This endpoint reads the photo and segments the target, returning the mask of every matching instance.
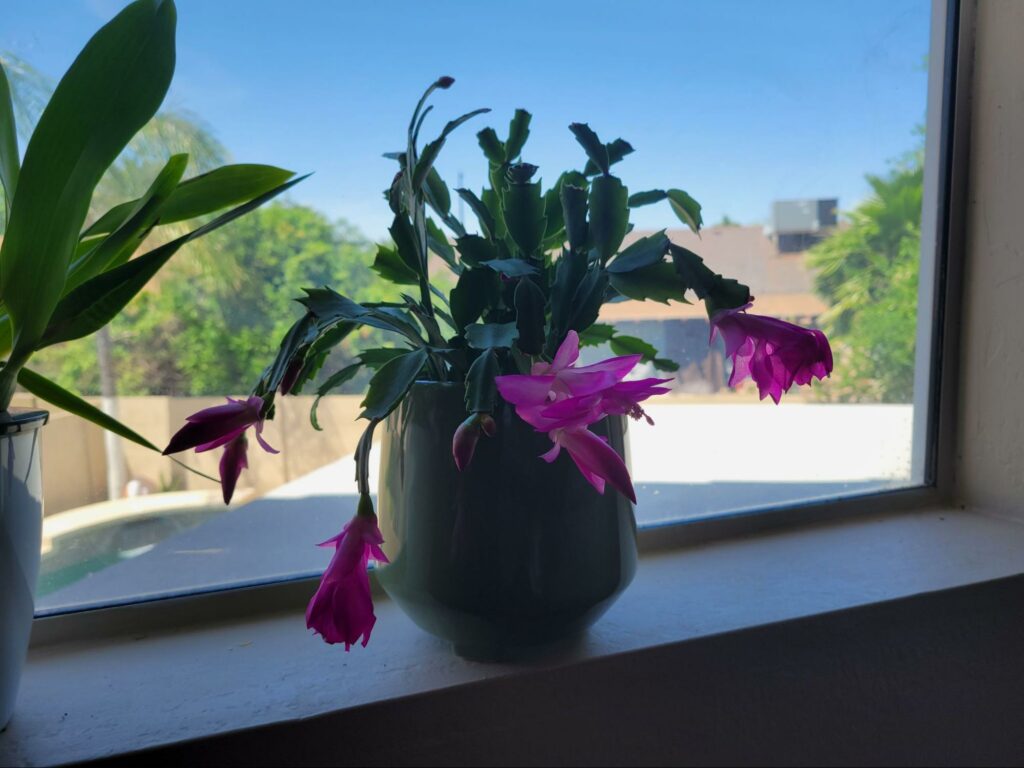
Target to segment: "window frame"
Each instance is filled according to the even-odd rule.
[[[974,0],[931,0],[929,63],[926,126],[938,128],[926,133],[915,379],[913,440],[925,450],[912,453],[912,476],[923,477],[922,484],[830,499],[743,509],[638,529],[638,547],[641,555],[775,530],[829,522],[840,518],[898,513],[950,502],[955,458],[962,280],[964,260],[969,147],[971,66],[974,48]],[[95,606],[38,612],[33,625],[32,646],[206,623],[235,621],[255,615],[293,610],[309,600],[320,572],[273,580],[258,579]]]

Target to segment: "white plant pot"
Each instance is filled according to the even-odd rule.
[[[43,511],[40,463],[40,428],[46,423],[48,415],[45,411],[13,409],[0,414],[0,730],[6,727],[12,715],[28,647],[34,613],[34,598],[39,569]]]

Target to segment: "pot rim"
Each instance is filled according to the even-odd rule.
[[[16,407],[0,412],[0,438],[20,433],[34,431],[40,428],[48,422],[49,412],[44,410]]]

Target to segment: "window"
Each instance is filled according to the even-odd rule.
[[[701,254],[713,268],[751,284],[759,312],[826,328],[836,356],[835,374],[825,385],[791,391],[779,406],[760,401],[749,386],[731,392],[721,342],[709,345],[707,320],[700,306],[629,301],[607,305],[601,316],[679,363],[672,392],[648,409],[657,426],[635,425],[630,438],[639,525],[652,526],[780,505],[916,486],[928,481],[931,292],[918,307],[919,280],[934,271],[922,214],[925,184],[934,178],[941,119],[928,117],[929,70],[942,81],[943,51],[929,51],[932,4],[926,0],[748,3],[744,2],[617,4],[519,2],[513,15],[501,4],[413,5],[308,3],[292,8],[233,0],[217,3],[179,0],[178,69],[164,112],[166,146],[153,148],[152,163],[174,151],[190,150],[197,170],[227,158],[317,172],[288,195],[185,252],[105,335],[41,354],[35,367],[89,394],[155,443],[164,442],[188,414],[244,390],[266,364],[296,312],[289,301],[304,284],[341,284],[358,299],[383,298],[386,290],[368,266],[390,220],[383,196],[394,168],[381,154],[398,146],[407,109],[430,78],[449,73],[459,81],[437,104],[453,114],[488,105],[494,112],[452,136],[438,165],[451,186],[480,187],[486,168],[472,133],[485,125],[503,126],[517,106],[535,113],[525,159],[553,172],[580,155],[566,126],[577,119],[632,142],[638,151],[620,166],[631,189],[679,185],[702,201],[706,226],[701,238],[674,227],[671,214],[656,206],[636,210],[634,236],[668,226],[671,239]],[[308,426],[309,395],[283,399],[267,435],[282,455],[254,453],[234,505],[224,510],[217,487],[168,461],[57,412],[44,433],[46,515],[39,609],[47,611],[310,574],[324,566],[326,554],[312,546],[335,533],[355,507],[352,456],[361,428],[355,421],[365,377],[322,402],[319,433]],[[100,3],[19,3],[0,32],[0,53],[16,75],[15,94],[29,119],[91,32],[113,12]],[[150,174],[124,174],[107,182],[97,209],[134,194]],[[217,458],[188,456],[187,464],[215,475]],[[356,342],[324,367],[334,371],[358,347]],[[939,215],[937,195],[924,217]],[[608,349],[590,348],[590,359],[606,356]]]

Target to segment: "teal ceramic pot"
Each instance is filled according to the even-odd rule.
[[[452,642],[458,654],[475,658],[505,658],[578,635],[600,617],[632,580],[636,567],[636,532],[632,504],[611,488],[601,496],[586,482],[566,452],[550,465],[537,458],[551,447],[550,440],[520,420],[511,408],[501,404],[494,415],[499,428],[494,438],[481,437],[471,465],[460,474],[450,451],[453,432],[466,417],[461,385],[418,382],[384,424],[378,511],[390,564],[377,570],[382,587],[422,629]],[[610,417],[591,427],[628,460],[625,418]]]

